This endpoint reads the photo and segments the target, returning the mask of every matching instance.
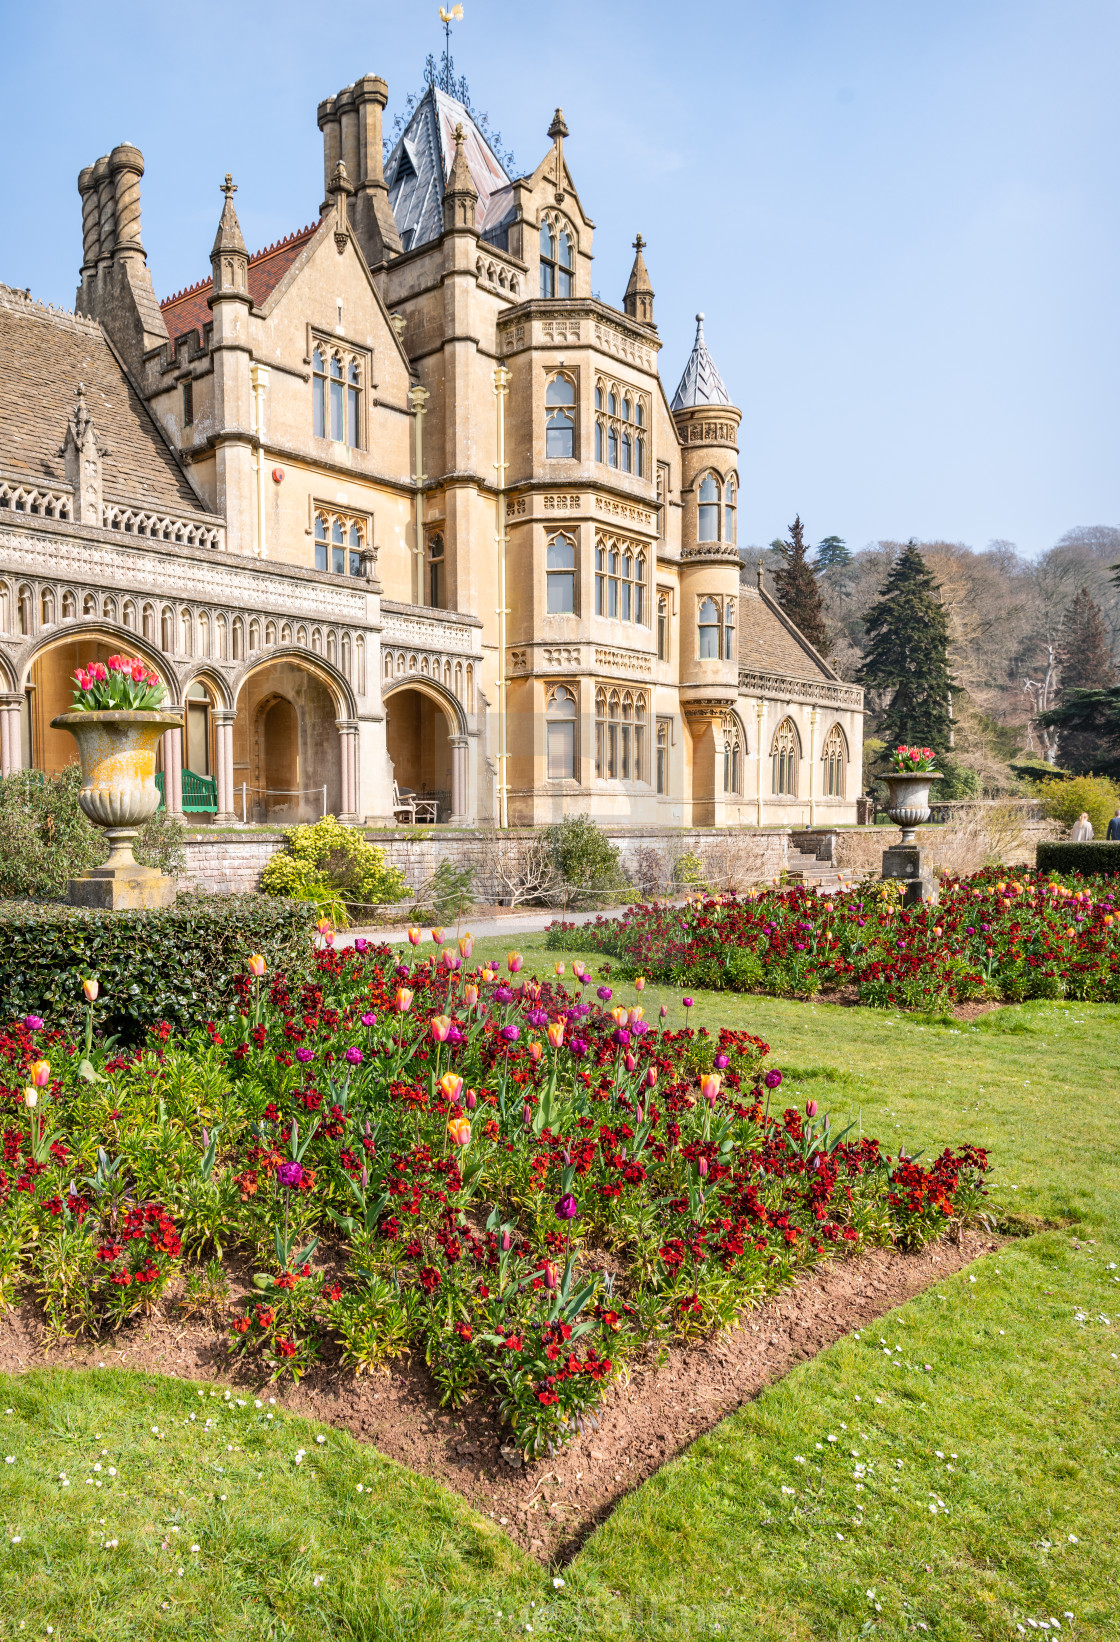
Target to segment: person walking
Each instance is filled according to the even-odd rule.
[[[1105,838],[1109,841],[1120,841],[1120,806],[1118,806],[1116,812],[1109,821]]]
[[[1095,833],[1087,812],[1082,812],[1072,829],[1071,836],[1071,841],[1076,842],[1092,841]]]

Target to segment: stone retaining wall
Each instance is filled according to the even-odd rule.
[[[652,827],[605,832],[620,849],[623,867],[633,876],[639,864],[639,850],[653,850],[662,861],[667,885],[674,860],[687,853],[700,857],[706,877],[714,884],[733,878],[745,884],[773,878],[787,866],[790,836],[787,829],[754,832],[741,829],[684,830]],[[271,855],[284,846],[283,831],[196,831],[186,835],[187,864],[181,883],[221,893],[249,892],[258,888],[263,869]],[[401,868],[411,889],[420,890],[442,862],[476,868],[475,895],[481,902],[496,900],[500,892],[495,882],[488,882],[482,868],[492,835],[466,829],[434,830],[421,837],[402,832],[367,832],[366,837],[384,851],[387,864]],[[511,830],[511,838],[530,836]]]

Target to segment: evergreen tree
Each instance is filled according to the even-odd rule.
[[[1104,689],[1073,690],[1059,708],[1042,716],[1043,724],[1059,729],[1062,759],[1075,774],[1096,774],[1114,777],[1120,776],[1120,686]]]
[[[789,528],[789,538],[774,544],[780,552],[784,561],[775,576],[776,597],[783,610],[813,647],[823,654],[828,652],[828,636],[823,614],[823,600],[813,571],[807,561],[807,550],[799,514]]]
[[[1100,608],[1090,596],[1088,588],[1083,586],[1066,612],[1062,622],[1058,653],[1063,701],[1074,691],[1106,689],[1116,683],[1116,671],[1112,660],[1111,647]]]
[[[952,687],[948,665],[948,616],[938,598],[939,587],[915,544],[912,539],[890,570],[877,603],[869,610],[865,623],[869,641],[858,679],[885,700],[878,733],[890,748],[903,743],[928,746],[938,753],[946,752],[951,738],[950,693]]]
[[[852,561],[852,555],[842,538],[836,535],[830,535],[823,539],[817,546],[813,569],[819,575],[831,569],[841,569],[850,565]]]

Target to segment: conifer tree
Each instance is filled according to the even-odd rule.
[[[807,545],[804,540],[803,526],[798,515],[789,529],[789,538],[776,544],[785,561],[774,575],[777,598],[783,610],[813,647],[823,654],[827,654],[829,640],[823,614],[823,601],[813,570],[807,562]]]
[[[928,746],[940,754],[949,748],[951,735],[950,692],[952,687],[948,664],[948,616],[938,597],[939,587],[912,539],[890,570],[877,603],[869,610],[865,624],[869,642],[858,679],[885,700],[878,732],[891,748],[902,743]]]
[[[850,565],[852,561],[852,555],[843,539],[836,535],[831,535],[824,538],[817,546],[813,567],[817,575],[833,569],[841,569]]]
[[[1116,671],[1112,660],[1111,647],[1100,608],[1092,598],[1087,587],[1083,585],[1063,617],[1058,653],[1063,700],[1067,699],[1072,691],[1106,689],[1116,683]]]

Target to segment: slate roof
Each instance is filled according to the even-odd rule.
[[[78,384],[83,384],[98,443],[103,450],[103,488],[115,500],[197,513],[205,509],[96,321],[34,303],[22,292],[0,284],[0,469],[41,482],[67,482],[61,451]]]
[[[248,263],[248,279],[249,293],[255,306],[260,307],[283,278],[320,225],[317,221],[251,256]],[[212,289],[212,277],[163,300],[160,305],[172,342],[194,330],[201,333],[212,317],[207,301]]]
[[[741,581],[739,589],[739,666],[744,669],[782,674],[799,679],[835,679],[836,675],[816,655],[810,646],[783,617],[768,596],[759,593],[758,588]]]
[[[477,225],[481,233],[494,229],[511,207],[510,178],[464,105],[435,86],[428,86],[384,167],[390,202],[405,251],[438,238],[442,230],[442,208],[444,189],[455,154],[454,131],[460,123],[464,131],[464,153],[478,197]]]
[[[703,328],[704,313],[697,313],[697,330],[694,346],[671,404],[673,411],[708,404],[732,405],[731,399],[706,345]]]

